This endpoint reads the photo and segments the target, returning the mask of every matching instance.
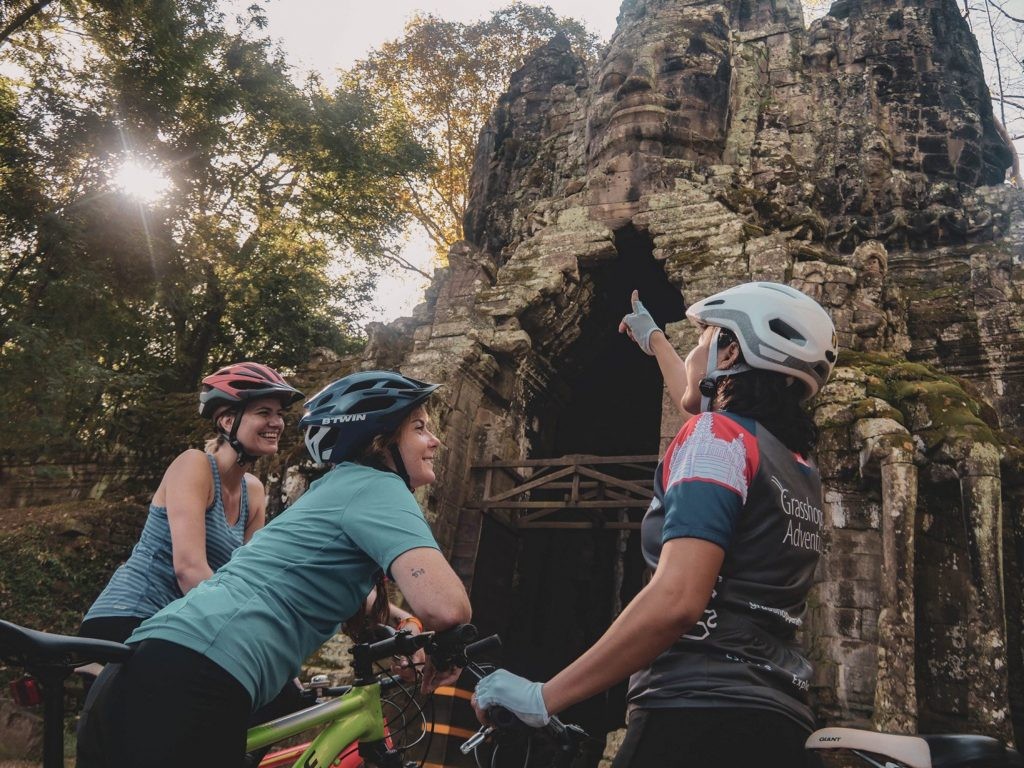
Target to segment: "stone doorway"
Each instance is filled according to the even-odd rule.
[[[538,529],[518,527],[504,524],[489,516],[483,521],[474,581],[474,609],[493,620],[498,595],[507,616],[494,624],[505,640],[505,663],[510,669],[533,679],[547,679],[594,643],[641,586],[644,570],[637,530],[628,529],[640,521],[644,508],[586,509],[567,506],[545,516],[549,526]],[[622,316],[630,310],[630,292],[635,288],[660,325],[683,319],[685,310],[679,290],[670,284],[647,236],[630,226],[616,232],[617,258],[588,268],[581,277],[590,300],[579,338],[561,360],[551,361],[553,372],[547,392],[537,398],[530,414],[531,460],[547,460],[576,454],[607,457],[648,456],[660,452],[663,386],[655,359],[643,355],[617,327]],[[577,722],[596,738],[622,725],[625,711],[625,684],[578,705],[566,713],[566,721]],[[578,526],[570,529],[559,529],[556,520]],[[530,498],[553,498],[536,489]]]

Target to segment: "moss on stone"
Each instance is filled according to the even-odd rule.
[[[876,398],[870,398],[853,403],[850,408],[854,420],[869,418],[886,418],[891,419],[905,426],[905,420],[902,412],[884,400]]]
[[[983,419],[984,405],[969,393],[962,382],[956,378],[942,373],[927,365],[872,352],[852,352],[844,350],[840,355],[838,365],[859,370],[866,376],[868,395],[888,404],[895,413],[881,413],[877,401],[871,399],[852,404],[851,409],[858,418],[889,417],[905,425],[923,441],[926,450],[930,451],[942,443],[963,439],[1001,446],[1005,443]]]

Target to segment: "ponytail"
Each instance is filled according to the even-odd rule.
[[[358,643],[369,639],[375,627],[379,624],[388,625],[390,620],[390,599],[388,591],[388,581],[384,571],[380,570],[377,574],[374,588],[375,594],[373,603],[368,610],[364,601],[359,610],[345,621],[342,628],[345,633]]]

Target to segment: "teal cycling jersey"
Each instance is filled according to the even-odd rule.
[[[375,584],[377,574],[405,552],[420,547],[439,548],[411,492],[397,475],[354,463],[342,463],[314,483],[300,499],[256,534],[220,571],[145,622],[127,639],[130,644],[153,638],[174,642],[206,656],[236,678],[248,691],[256,708],[270,701],[299,670],[302,662],[340,628],[340,623],[356,613]]]

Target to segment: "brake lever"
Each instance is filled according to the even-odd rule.
[[[461,754],[468,755],[473,751],[485,740],[489,737],[491,733],[495,730],[493,726],[484,725],[472,736],[463,743],[460,747]]]
[[[485,671],[480,665],[474,662],[468,662],[464,669],[472,673],[478,681],[490,673]]]

